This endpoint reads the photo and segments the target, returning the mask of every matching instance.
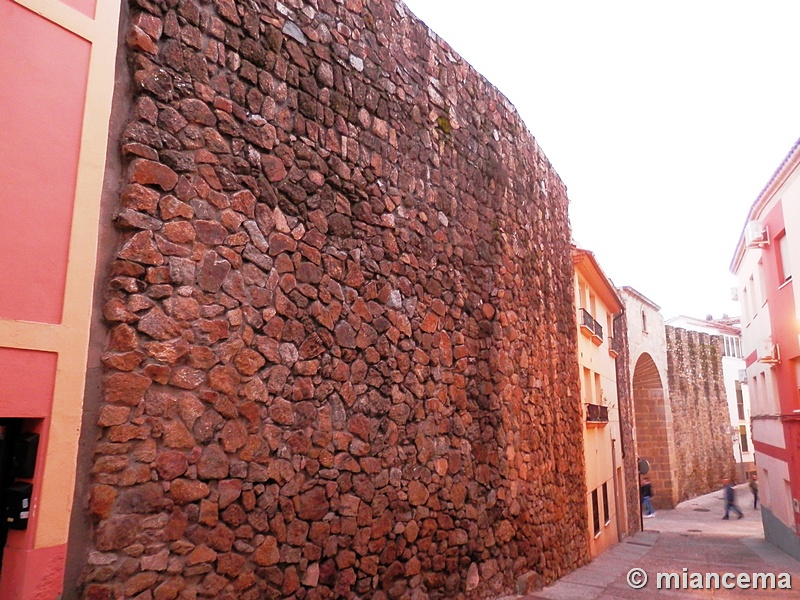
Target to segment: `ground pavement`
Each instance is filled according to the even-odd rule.
[[[547,588],[525,596],[508,596],[499,600],[642,600],[655,595],[664,598],[736,598],[747,599],[800,598],[800,563],[764,540],[760,511],[752,509],[752,497],[744,484],[737,487],[737,502],[746,517],[738,520],[734,514],[729,520],[723,520],[724,504],[721,491],[681,503],[673,510],[659,510],[654,518],[644,519],[644,531],[628,538],[612,547],[589,564],[562,578]],[[735,577],[721,578],[727,573],[751,575],[755,573],[773,573],[776,583],[788,580],[779,576],[782,572],[790,575],[791,590],[764,589],[764,580],[760,580],[759,589],[736,587],[726,590],[722,585],[723,580],[736,586]],[[634,568],[643,569],[649,580],[642,589],[634,589],[628,583],[628,574]],[[676,573],[669,590],[663,582],[660,590],[657,585],[658,573]],[[691,589],[691,574],[701,573],[703,585],[711,589]],[[707,573],[718,573],[720,584],[705,580]],[[685,568],[688,586],[684,587],[683,576]]]

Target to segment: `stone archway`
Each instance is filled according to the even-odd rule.
[[[655,492],[653,503],[656,508],[674,508],[676,491],[674,461],[674,445],[671,412],[663,383],[664,379],[652,357],[644,352],[636,361],[632,381],[637,447],[638,456],[647,460],[650,464],[650,470],[648,474]]]

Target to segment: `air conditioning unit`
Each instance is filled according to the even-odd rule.
[[[766,364],[777,364],[780,360],[778,344],[773,344],[768,338],[760,343],[757,349],[757,361]]]
[[[759,221],[752,221],[747,223],[745,230],[745,240],[747,248],[760,248],[769,244],[769,237],[766,225]]]
[[[733,286],[730,290],[731,300],[734,301],[738,301],[739,299],[738,288]]]
[[[738,371],[738,375],[737,379],[740,383],[745,384],[747,383],[747,374],[745,369],[739,369]]]

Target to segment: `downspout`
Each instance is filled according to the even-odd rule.
[[[621,515],[619,493],[618,484],[615,447],[616,445],[616,439],[611,437],[613,481],[614,483],[614,492],[616,519],[617,543],[621,542],[622,540],[620,519]]]

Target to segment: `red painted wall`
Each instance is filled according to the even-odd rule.
[[[87,16],[93,17],[95,13],[96,4],[96,0],[62,0],[64,4],[68,5],[78,10]]]
[[[43,418],[49,416],[55,379],[57,357],[55,353],[0,347],[0,417],[33,418]]]
[[[781,361],[771,368],[776,381],[787,449],[785,460],[788,464],[791,491],[794,498],[800,498],[800,464],[796,458],[800,447],[800,438],[796,421],[786,419],[797,407],[797,394],[798,384],[796,376],[794,359],[800,354],[796,329],[796,305],[792,285],[786,284],[779,273],[778,264],[778,246],[775,240],[785,228],[782,202],[778,201],[770,211],[762,219],[768,230],[771,243],[762,249],[762,262],[773,343],[778,343]],[[800,532],[800,515],[795,512],[795,529]]]
[[[0,0],[0,57],[0,81],[4,82],[0,95],[0,130],[4,139],[0,146],[0,305],[0,318],[50,323],[61,323],[72,212],[76,181],[90,47],[88,42],[9,0]]]
[[[8,532],[0,575],[0,599],[11,600],[58,597],[63,587],[66,544],[42,544],[39,534],[55,522],[63,522],[69,515],[54,516],[39,503],[51,430],[61,441],[76,433],[57,421],[51,426],[56,376],[64,366],[59,363],[59,341],[43,333],[61,324],[65,298],[73,211],[75,204],[91,45],[87,40],[11,0],[0,0],[0,152],[0,319],[38,327],[39,335],[20,338],[4,336],[0,350],[0,418],[21,418],[23,430],[40,433],[35,472],[31,505],[27,529]],[[63,0],[67,6],[93,18],[97,0]],[[80,346],[73,351],[86,352]]]

